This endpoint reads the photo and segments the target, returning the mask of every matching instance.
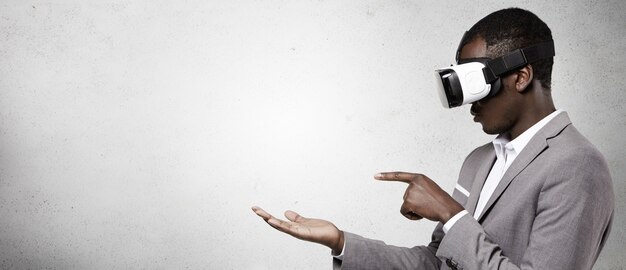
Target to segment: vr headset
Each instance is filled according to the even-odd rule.
[[[541,59],[553,57],[555,54],[553,41],[548,41],[511,52],[501,57],[493,59],[487,58],[479,58],[459,59],[461,44],[457,50],[456,58],[457,64],[452,66],[438,69],[435,70],[436,79],[438,86],[438,93],[443,106],[446,108],[451,108],[471,103],[490,96],[497,94],[501,87],[501,77],[508,73],[519,69],[529,64]]]

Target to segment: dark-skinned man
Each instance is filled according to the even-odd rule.
[[[456,188],[451,196],[445,192],[432,180],[425,175],[402,172],[376,173],[375,179],[383,181],[400,181],[408,184],[400,212],[411,221],[424,218],[438,222],[430,244],[411,248],[397,247],[339,230],[336,226],[325,220],[305,218],[290,210],[285,213],[286,220],[277,219],[257,206],[252,210],[274,228],[303,240],[319,243],[331,247],[335,269],[591,269],[607,239],[613,218],[614,200],[611,177],[604,158],[588,140],[575,129],[566,112],[555,109],[551,94],[551,76],[553,61],[550,55],[497,75],[501,85],[494,94],[472,102],[471,113],[487,134],[498,135],[493,141],[477,148],[469,154],[462,166]],[[495,12],[477,22],[463,37],[457,53],[458,64],[499,59],[517,50],[553,42],[549,27],[535,15],[525,10],[512,8]]]

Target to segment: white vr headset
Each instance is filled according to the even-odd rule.
[[[457,65],[438,69],[435,70],[439,96],[443,106],[447,108],[451,108],[474,102],[487,97],[493,96],[500,90],[501,86],[500,78],[508,73],[519,69],[529,64],[541,59],[553,57],[555,54],[553,41],[548,41],[511,52],[501,57],[493,59],[487,58],[481,58],[459,59],[460,49],[460,45],[457,51]]]

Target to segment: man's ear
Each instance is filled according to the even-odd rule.
[[[516,71],[517,77],[515,84],[516,89],[518,92],[522,92],[526,91],[529,87],[534,77],[534,73],[533,69],[531,65],[527,65]]]

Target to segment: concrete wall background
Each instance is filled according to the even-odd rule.
[[[434,222],[409,222],[398,213],[404,185],[373,182],[372,175],[378,171],[399,170],[424,172],[451,192],[463,158],[476,146],[491,140],[469,116],[469,108],[442,109],[434,91],[433,68],[450,64],[462,32],[491,11],[515,5],[536,12],[553,30],[557,52],[553,82],[556,106],[568,111],[576,126],[605,154],[613,174],[617,208],[612,236],[594,269],[624,269],[626,240],[625,130],[626,124],[626,1],[483,1],[479,3],[452,1],[187,1],[173,4],[169,1],[5,1],[0,2],[0,268],[107,269],[330,269],[330,254],[326,248],[298,241],[270,229],[248,209],[257,204],[277,215],[290,208],[304,215],[330,219],[343,229],[403,246],[428,243]]]

